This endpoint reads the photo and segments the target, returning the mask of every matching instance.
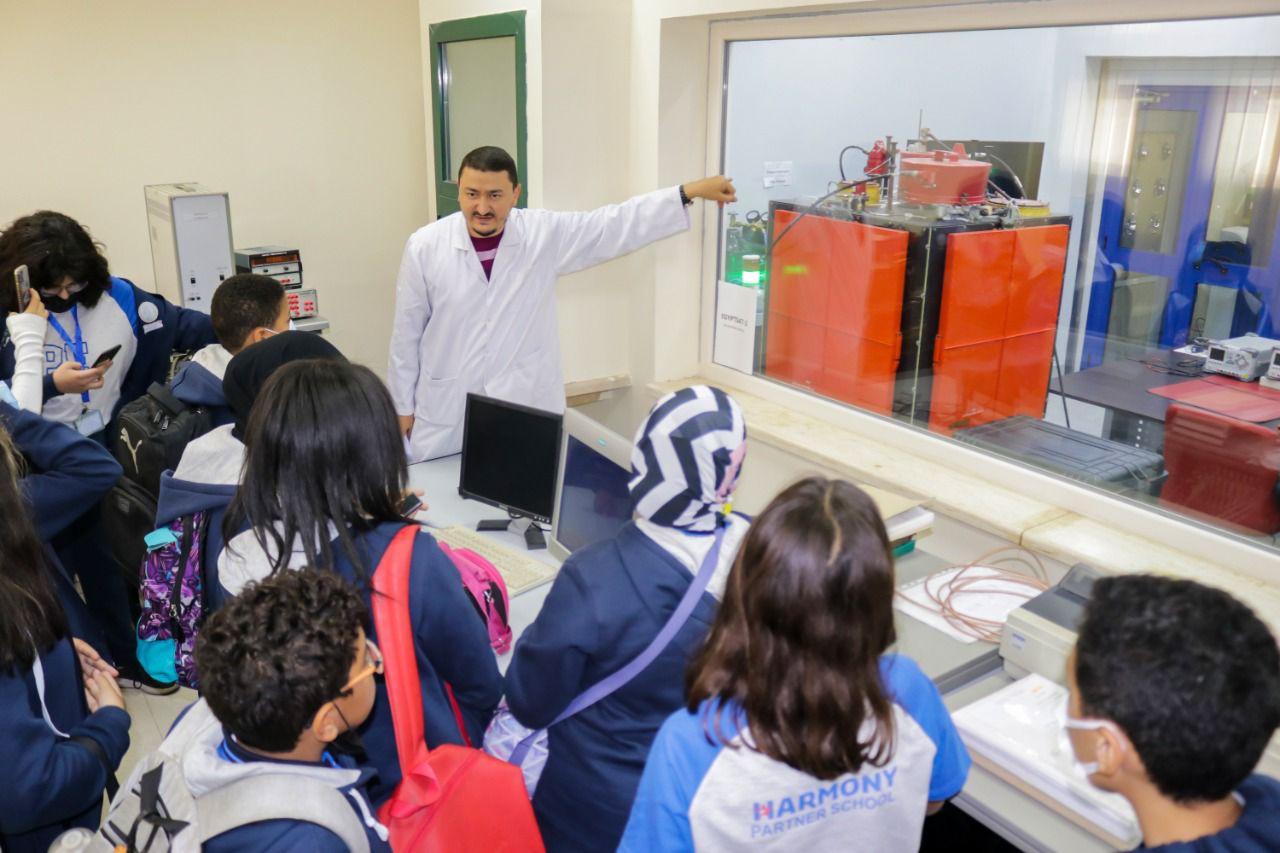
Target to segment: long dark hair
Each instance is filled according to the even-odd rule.
[[[228,542],[248,523],[260,545],[272,556],[273,572],[286,568],[292,543],[299,540],[308,564],[332,569],[335,557],[327,528],[331,521],[336,527],[339,546],[363,580],[369,577],[356,546],[355,535],[381,522],[403,520],[397,510],[408,479],[405,455],[392,400],[383,383],[367,368],[342,361],[307,359],[283,365],[269,377],[251,410],[245,437],[246,456],[243,480],[224,518],[224,535]]]
[[[828,780],[860,769],[865,762],[880,767],[892,757],[894,733],[891,701],[881,680],[878,657],[895,641],[892,608],[894,581],[892,557],[884,525],[871,498],[851,483],[814,477],[791,486],[775,498],[751,526],[728,580],[724,598],[704,647],[691,664],[685,681],[690,711],[709,699],[703,718],[708,737],[728,743],[721,717],[726,713],[744,713],[755,750],[815,777]],[[876,724],[864,732],[864,723],[870,719]]]
[[[45,650],[68,633],[65,615],[54,591],[40,541],[35,529],[19,482],[23,472],[21,456],[7,431],[0,424],[0,673],[30,668],[37,652]]]
[[[111,285],[108,264],[99,244],[95,243],[84,227],[71,217],[61,213],[44,210],[19,218],[0,234],[0,315],[17,310],[16,295],[13,284],[13,272],[19,265],[28,264],[32,287],[37,290],[51,289],[65,277],[88,285],[76,298],[81,303],[92,308]]]

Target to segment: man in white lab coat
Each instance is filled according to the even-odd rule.
[[[557,277],[613,259],[689,227],[688,205],[698,198],[724,203],[737,201],[732,183],[725,177],[711,177],[647,194],[588,212],[558,212],[515,208],[521,190],[514,161],[501,148],[483,147],[469,153],[461,162],[458,185],[460,211],[421,228],[408,239],[399,273],[387,381],[408,441],[411,463],[460,452],[466,394],[474,392],[551,411],[564,411],[565,399],[554,294]]]

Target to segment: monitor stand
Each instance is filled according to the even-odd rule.
[[[512,529],[512,524],[516,526],[515,533],[522,527],[527,550],[543,550],[547,548],[546,538],[540,527],[530,519],[524,518],[516,519],[488,519],[479,521],[476,528],[479,531],[503,531]]]

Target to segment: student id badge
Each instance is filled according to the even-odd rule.
[[[85,408],[77,418],[74,423],[75,429],[81,434],[85,436],[91,436],[105,429],[105,420],[101,411]]]

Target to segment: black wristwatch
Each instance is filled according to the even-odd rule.
[[[683,185],[679,185],[678,188],[679,195],[682,205],[686,207],[690,206],[693,202],[686,193]]]

